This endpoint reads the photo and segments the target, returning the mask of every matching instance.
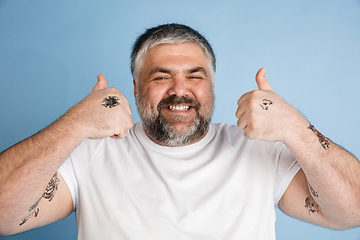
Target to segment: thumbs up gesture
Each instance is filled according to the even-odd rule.
[[[238,118],[237,125],[239,128],[244,130],[244,136],[251,140],[256,139],[271,142],[275,142],[280,141],[285,142],[289,138],[289,134],[297,127],[299,123],[303,124],[305,119],[297,110],[287,103],[279,96],[275,93],[265,76],[265,69],[263,68],[257,72],[255,79],[258,87],[258,89],[244,94],[238,101],[238,108],[235,116]]]
[[[257,73],[255,79],[259,90],[267,91],[271,91],[274,92],[270,85],[265,76],[265,71],[267,71],[263,68],[261,68]]]
[[[79,103],[69,110],[68,115],[71,115],[71,121],[74,123],[78,123],[79,127],[84,138],[99,139],[110,137],[117,139],[121,139],[125,137],[129,134],[129,130],[133,125],[133,121],[131,115],[131,110],[127,100],[116,88],[107,88],[107,81],[103,75],[98,75],[98,80],[91,93]]]

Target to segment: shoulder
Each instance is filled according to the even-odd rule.
[[[240,138],[240,137],[243,138],[243,130],[239,129],[236,125],[232,125],[227,123],[211,123],[209,128],[213,128],[215,132],[215,137],[223,137]]]
[[[210,128],[213,128],[215,133],[214,134],[213,140],[217,145],[233,147],[237,149],[241,152],[248,152],[252,156],[261,156],[262,159],[266,158],[271,160],[278,159],[280,154],[289,152],[289,151],[282,142],[267,142],[255,139],[256,140],[250,140],[243,135],[243,130],[237,127],[237,125],[233,125],[226,123],[212,123]]]
[[[255,145],[263,145],[263,142],[256,140],[250,140],[243,136],[243,130],[237,127],[237,125],[233,125],[226,123],[212,123],[210,127],[214,129],[215,134],[214,135],[214,139],[223,143],[236,146],[245,145],[249,147]]]

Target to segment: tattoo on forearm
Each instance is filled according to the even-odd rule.
[[[32,216],[37,217],[40,209],[38,207],[39,204],[41,199],[43,198],[48,199],[49,202],[53,199],[58,188],[59,183],[59,179],[57,175],[57,173],[55,173],[47,186],[45,191],[38,201],[33,205],[29,208],[29,215],[22,219],[22,222],[19,224],[20,226],[27,222]]]
[[[267,99],[263,99],[262,103],[260,105],[264,110],[268,110],[269,106],[273,104],[273,102],[272,101]]]
[[[45,191],[42,196],[44,198],[49,200],[49,202],[53,199],[56,192],[58,188],[59,183],[59,179],[57,175],[57,173],[55,173],[55,174],[52,178],[47,186]]]
[[[328,139],[318,131],[317,131],[313,125],[311,125],[310,124],[309,129],[313,131],[319,139],[319,141],[324,149],[326,150],[329,149],[330,145],[330,143]]]
[[[102,101],[102,105],[105,107],[110,108],[114,107],[120,104],[120,98],[116,96],[108,96],[110,97],[106,98]]]
[[[313,189],[311,185],[308,183],[310,190],[310,191],[314,198],[315,196],[317,199],[318,195],[317,192]]]
[[[38,205],[41,199],[41,197],[36,203],[29,208],[29,210],[30,214],[24,218],[23,217],[21,224],[20,222],[20,226],[24,224],[27,220],[31,218],[32,216],[37,217],[37,216],[39,212],[39,208],[37,208]]]
[[[319,213],[319,211],[314,207],[317,205],[312,196],[310,196],[306,198],[305,201],[305,207],[308,211],[310,216],[311,213]]]
[[[306,207],[309,212],[309,216],[311,212],[312,213],[319,212],[315,207],[315,206],[320,210],[322,210],[318,203],[314,200],[320,196],[318,194],[313,188],[310,184],[309,182],[308,184],[311,194],[311,196],[307,197],[305,200],[305,209]]]
[[[318,203],[316,202],[315,198],[318,198],[319,196],[317,192],[318,191],[315,191],[311,185],[309,184],[311,183],[308,183],[310,191],[310,192],[317,207],[321,210],[322,210]]]

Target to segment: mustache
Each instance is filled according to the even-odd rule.
[[[161,100],[158,105],[157,108],[158,112],[162,111],[160,110],[162,109],[169,106],[169,105],[184,104],[188,104],[192,107],[198,112],[198,111],[200,108],[200,104],[197,100],[189,98],[185,96],[181,96],[181,97],[174,95],[173,95]]]

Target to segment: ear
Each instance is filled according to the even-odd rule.
[[[137,87],[136,80],[134,79],[133,78],[134,92],[134,96],[136,99]]]

